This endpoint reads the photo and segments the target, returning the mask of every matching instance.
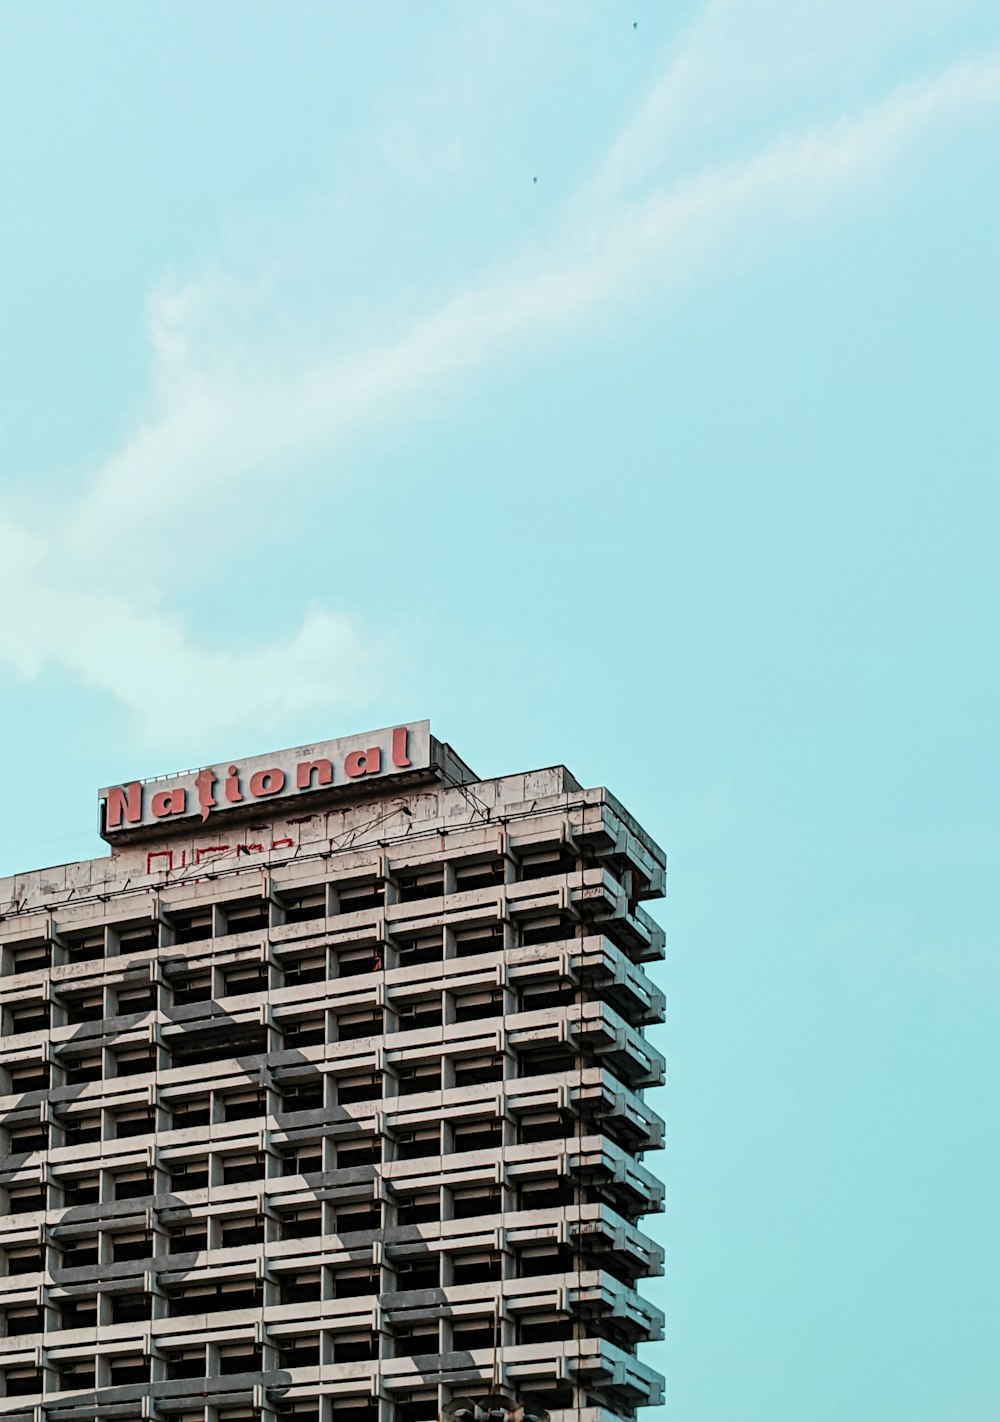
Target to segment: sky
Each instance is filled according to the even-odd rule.
[[[1000,8],[980,0],[522,0],[378,4],[33,0],[0,8],[0,732],[3,744],[0,874],[95,855],[98,786],[424,717],[484,777],[563,762],[587,785],[607,784],[668,851],[664,1050],[667,1210],[650,1228],[666,1245],[666,1274],[648,1290],[666,1311],[667,1403],[645,1422],[958,1422],[1000,1416],[997,697]]]

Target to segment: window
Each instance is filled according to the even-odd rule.
[[[206,1160],[192,1160],[180,1162],[170,1167],[171,1190],[177,1192],[182,1192],[207,1188],[208,1182],[208,1166]]]
[[[336,1208],[335,1228],[338,1233],[346,1233],[379,1229],[381,1225],[381,1209],[380,1204],[370,1201],[339,1204]]]
[[[98,1263],[98,1243],[96,1237],[90,1236],[73,1237],[62,1244],[62,1267],[68,1268],[92,1267]]]
[[[284,980],[286,987],[326,980],[326,957],[324,952],[284,959]]]
[[[374,944],[360,947],[339,950],[336,955],[337,973],[338,977],[348,977],[364,975],[382,969],[382,956]]]
[[[208,1096],[200,1096],[177,1101],[171,1104],[171,1120],[173,1129],[190,1129],[210,1124],[210,1100]]]
[[[285,1048],[302,1047],[321,1044],[326,1041],[325,1017],[322,1013],[291,1020],[286,1019],[281,1023],[281,1027]]]
[[[139,1049],[131,1049],[115,1054],[115,1075],[121,1077],[137,1075],[155,1071],[157,1064],[157,1055],[155,1046]]]
[[[174,1005],[178,1006],[210,1000],[212,995],[212,983],[210,971],[182,973],[173,978],[172,989]]]
[[[398,901],[401,903],[426,900],[441,897],[444,892],[444,874],[443,865],[431,869],[398,871],[395,876],[398,889]]]
[[[191,1285],[182,1287],[169,1297],[169,1311],[171,1317],[185,1317],[218,1311],[239,1310],[259,1307],[262,1299],[262,1285],[258,1280],[248,1278],[224,1283]]]
[[[455,955],[459,958],[465,958],[502,950],[504,945],[503,927],[498,923],[491,926],[457,931],[455,935]]]
[[[46,1209],[47,1205],[47,1189],[41,1182],[35,1182],[29,1185],[8,1187],[8,1212],[13,1215],[20,1215]]]
[[[572,1250],[564,1246],[547,1246],[527,1249],[520,1252],[517,1259],[517,1277],[522,1278],[564,1274],[572,1271],[575,1262]]]
[[[559,1074],[575,1070],[577,1066],[577,1058],[569,1048],[558,1047],[549,1050],[523,1053],[518,1057],[518,1069],[520,1078],[528,1077]]]
[[[262,1356],[260,1344],[249,1343],[226,1345],[219,1348],[219,1374],[225,1376],[245,1373],[260,1372],[262,1367]]]
[[[43,1328],[43,1310],[36,1306],[24,1306],[5,1309],[6,1331],[8,1337],[29,1335],[41,1332]]]
[[[357,1040],[383,1033],[383,1015],[380,1009],[365,1012],[343,1013],[335,1018],[337,1040]]]
[[[566,1138],[573,1131],[573,1121],[570,1116],[554,1111],[542,1113],[529,1114],[522,1117],[518,1126],[518,1143],[525,1143]]]
[[[453,1128],[453,1152],[460,1153],[476,1150],[499,1149],[503,1143],[503,1123],[496,1119],[456,1122]]]
[[[173,914],[174,939],[177,943],[182,944],[212,938],[212,909],[203,909]]]
[[[144,1013],[156,1008],[157,1004],[157,990],[155,984],[150,983],[137,987],[120,987],[116,993],[117,1005],[117,1011],[119,1015]]]
[[[131,1172],[114,1176],[114,1200],[122,1200],[145,1197],[154,1193],[154,1178],[151,1170],[141,1172]]]
[[[58,1366],[58,1382],[60,1390],[69,1391],[91,1389],[95,1384],[95,1364],[92,1358],[64,1360]]]
[[[169,1231],[169,1253],[174,1254],[182,1254],[202,1252],[207,1248],[207,1225],[205,1221],[197,1221],[171,1227]]]
[[[103,1074],[102,1056],[98,1053],[93,1055],[83,1056],[73,1059],[67,1059],[65,1067],[66,1081],[67,1085],[79,1085],[94,1081],[102,1080]]]
[[[399,1095],[409,1095],[441,1089],[441,1063],[437,1061],[419,1066],[400,1066],[397,1070],[397,1091]]]
[[[52,959],[51,944],[43,940],[9,945],[10,971],[15,974],[40,970],[50,967]]]
[[[298,1335],[278,1340],[279,1364],[280,1369],[291,1369],[318,1366],[320,1359],[320,1347],[318,1335]],[[335,1361],[344,1361],[336,1358]]]
[[[65,1180],[63,1186],[65,1205],[73,1207],[94,1204],[99,1202],[99,1177],[95,1174]]]
[[[333,1360],[335,1364],[370,1360],[378,1357],[378,1337],[368,1332],[335,1334],[333,1346]]]
[[[381,1141],[378,1137],[343,1138],[336,1145],[336,1163],[338,1168],[346,1169],[380,1163],[381,1159]]]
[[[10,1090],[12,1094],[25,1093],[31,1091],[48,1089],[50,1082],[49,1064],[38,1061],[33,1061],[12,1065],[9,1069]]]
[[[8,1249],[5,1253],[7,1274],[12,1276],[32,1273],[41,1271],[44,1267],[44,1253],[41,1246]]]
[[[260,1152],[252,1155],[223,1157],[222,1167],[223,1184],[239,1183],[264,1178],[265,1168],[264,1157]]]
[[[505,881],[505,862],[501,857],[476,863],[459,862],[454,865],[456,892],[462,893],[502,885]]]
[[[231,934],[264,930],[269,927],[270,916],[268,903],[263,900],[248,899],[225,906],[226,931]]]
[[[115,1137],[120,1138],[131,1137],[148,1134],[155,1130],[156,1118],[155,1108],[151,1107],[142,1110],[125,1112],[115,1116]]]
[[[167,1359],[167,1380],[203,1379],[206,1375],[205,1348],[194,1347],[168,1354]]]
[[[393,1352],[396,1357],[409,1357],[439,1353],[439,1330],[437,1325],[420,1323],[411,1325],[397,1325],[393,1332]]]
[[[504,1007],[504,996],[502,988],[488,992],[459,994],[454,997],[454,1018],[456,1022],[464,1022],[481,1019],[502,1016]]]
[[[322,1234],[322,1219],[321,1210],[318,1206],[289,1211],[281,1215],[281,1238],[286,1239],[295,1239],[317,1237]]]
[[[158,930],[157,925],[145,922],[121,925],[116,930],[119,955],[127,955],[142,951],[152,951],[158,947]]]
[[[339,885],[337,889],[338,911],[341,915],[380,907],[384,902],[384,884],[380,881],[366,881],[358,883]]]
[[[60,1307],[60,1319],[62,1328],[67,1330],[96,1327],[97,1309],[96,1298],[92,1297],[81,1297],[64,1301]]]
[[[17,1004],[9,1009],[9,1030],[12,1034],[29,1033],[48,1029],[50,1022],[50,1011],[48,1003],[38,1001]]]
[[[400,936],[395,939],[399,966],[404,967],[439,961],[443,958],[443,943],[440,930],[432,934],[406,937]]]
[[[518,864],[518,879],[524,881],[544,878],[576,872],[578,863],[575,853],[565,848],[555,847],[550,849],[522,854]]]
[[[13,1156],[32,1153],[45,1150],[48,1145],[48,1127],[38,1120],[21,1123],[8,1129],[9,1154]]]
[[[104,958],[105,954],[105,941],[103,929],[92,932],[65,936],[64,941],[69,962],[94,961]]]
[[[440,1257],[436,1254],[417,1254],[398,1258],[395,1263],[396,1285],[398,1291],[407,1291],[439,1288],[440,1282]]]
[[[281,1108],[283,1112],[291,1112],[321,1109],[324,1103],[324,1085],[322,1077],[312,1077],[281,1084]]]
[[[335,1272],[333,1276],[333,1297],[337,1299],[375,1295],[379,1290],[379,1282],[378,1271],[370,1269],[343,1269]]]
[[[132,1293],[130,1294],[112,1294],[112,1322],[117,1324],[135,1322],[151,1318],[151,1296],[143,1293]]]
[[[432,1193],[403,1196],[398,1197],[396,1207],[397,1223],[401,1226],[441,1221],[440,1199],[438,1193]]]
[[[291,924],[326,917],[326,891],[324,886],[315,886],[286,894],[283,899],[285,922]]]
[[[443,1018],[440,997],[435,997],[413,1002],[400,1003],[397,1008],[398,1029],[402,1031],[423,1030],[441,1026]]]
[[[229,996],[251,994],[267,990],[269,983],[269,970],[266,964],[243,964],[225,971],[223,994]]]
[[[147,1356],[139,1355],[113,1355],[110,1360],[110,1381],[112,1386],[140,1383],[149,1381],[149,1360]]]
[[[175,1039],[171,1046],[173,1066],[199,1065],[222,1060],[261,1055],[266,1051],[266,1028],[253,1026],[234,1022],[214,1030]]]
[[[524,986],[519,995],[519,1011],[523,1012],[547,1010],[571,1003],[575,1000],[576,993],[572,983],[557,980],[542,982]]]
[[[458,1254],[454,1256],[452,1263],[453,1282],[457,1285],[476,1284],[502,1279],[502,1259],[499,1253],[493,1252],[485,1254]]]
[[[438,1406],[436,1392],[426,1394],[412,1394],[408,1397],[398,1396],[393,1409],[393,1422],[436,1422],[438,1415]]]
[[[519,1317],[517,1323],[517,1341],[519,1345],[532,1344],[539,1342],[555,1342],[572,1340],[574,1331],[572,1321],[568,1318],[555,1314],[528,1314]]]
[[[304,1175],[323,1171],[321,1142],[305,1144],[281,1154],[282,1175]]]
[[[439,1129],[425,1130],[401,1131],[396,1133],[396,1159],[405,1160],[432,1157],[441,1154]]]
[[[525,1210],[559,1208],[574,1204],[576,1200],[575,1187],[568,1178],[527,1183],[521,1187],[518,1193],[518,1209]]]
[[[303,1302],[319,1301],[321,1297],[321,1272],[317,1269],[282,1276],[280,1280],[280,1296],[282,1304],[293,1304]]]
[[[146,1259],[151,1257],[153,1253],[153,1241],[151,1233],[141,1233],[117,1234],[112,1236],[112,1258],[115,1263]]]
[[[492,1347],[499,1334],[493,1316],[485,1318],[454,1318],[452,1326],[452,1350],[469,1352]]]
[[[456,1087],[465,1087],[503,1080],[504,1072],[504,1060],[502,1055],[495,1054],[489,1057],[473,1058],[459,1058],[454,1063],[454,1083]]]
[[[453,1214],[455,1218],[470,1218],[481,1217],[500,1213],[502,1209],[502,1193],[499,1186],[483,1187],[454,1190],[452,1196]]]
[[[380,1099],[382,1094],[381,1078],[373,1073],[363,1075],[347,1076],[338,1079],[336,1083],[337,1104],[345,1104]]]
[[[42,1373],[38,1368],[16,1367],[3,1370],[5,1396],[10,1397],[22,1396],[42,1393]]]
[[[562,915],[538,916],[524,922],[520,929],[519,940],[522,945],[538,944],[561,941],[574,936],[574,925],[572,920]]]
[[[264,1221],[259,1215],[230,1219],[224,1218],[222,1223],[221,1240],[222,1248],[229,1248],[249,1246],[264,1242]]]
[[[265,1114],[265,1097],[262,1091],[257,1092],[233,1094],[223,1096],[223,1117],[226,1122],[244,1119],[250,1119],[259,1117]]]

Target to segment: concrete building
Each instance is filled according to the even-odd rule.
[[[641,1099],[663,1069],[642,1028],[663,1018],[663,998],[641,966],[662,956],[662,935],[641,905],[664,891],[664,854],[606,789],[583,789],[563,766],[481,781],[421,723],[100,793],[110,856],[0,880],[2,1063],[0,1067],[0,1413],[19,1422],[155,1419],[179,1422],[434,1422],[435,1418],[612,1422],[661,1397],[661,1378],[636,1355],[637,1343],[661,1337],[661,1315],[637,1291],[637,1281],[662,1269],[661,1251],[636,1222],[662,1205],[662,1188],[641,1159],[661,1141],[662,1123]]]

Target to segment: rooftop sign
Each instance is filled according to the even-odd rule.
[[[101,788],[101,835],[111,843],[132,831],[181,824],[202,823],[223,812],[267,807],[270,802],[304,800],[317,791],[360,786],[378,778],[387,779],[412,771],[429,771],[431,764],[431,736],[427,720],[232,762],[226,762],[177,775]]]

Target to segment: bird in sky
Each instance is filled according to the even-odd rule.
[[[532,180],[533,184],[533,185],[537,185],[539,180],[537,176],[534,176]]]
[[[634,21],[632,26],[634,31],[636,31],[638,27],[638,20]]]

